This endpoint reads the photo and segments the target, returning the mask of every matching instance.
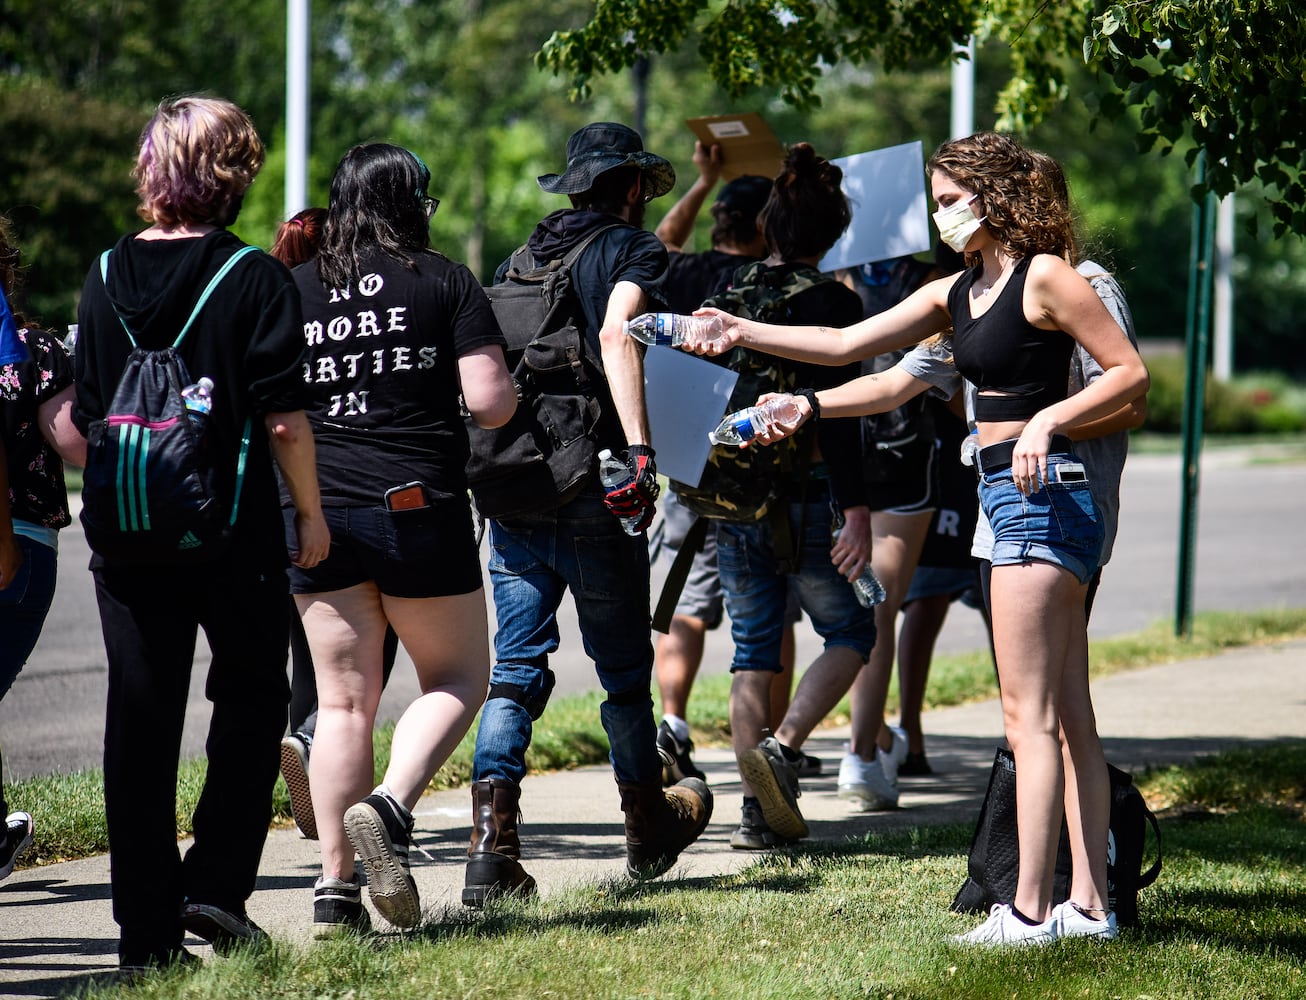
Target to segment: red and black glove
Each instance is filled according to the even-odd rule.
[[[616,517],[634,519],[637,531],[644,531],[652,523],[660,490],[658,482],[653,449],[647,445],[633,444],[626,449],[625,462],[632,478],[625,486],[609,489],[605,495],[605,504]]]

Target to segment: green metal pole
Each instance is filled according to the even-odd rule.
[[[1200,484],[1200,463],[1203,428],[1205,385],[1209,354],[1212,275],[1211,271],[1217,204],[1214,194],[1209,194],[1194,207],[1186,317],[1186,375],[1182,422],[1183,467],[1175,622],[1175,635],[1191,639],[1198,496]],[[1197,159],[1196,178],[1199,183],[1204,179],[1204,150]]]

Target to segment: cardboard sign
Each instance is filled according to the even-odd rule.
[[[842,187],[849,200],[852,211],[852,221],[842,237],[819,263],[819,269],[826,272],[928,251],[933,246],[926,200],[923,144],[918,141],[831,160],[844,171]]]
[[[702,117],[687,120],[686,125],[705,146],[720,145],[722,161],[722,178],[725,182],[744,175],[756,175],[774,179],[783,167],[785,150],[769,126],[758,113]]]

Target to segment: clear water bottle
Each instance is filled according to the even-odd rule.
[[[185,407],[192,422],[196,427],[198,431],[203,431],[213,405],[213,394],[214,382],[209,378],[203,375],[194,383],[182,389],[181,394]]]
[[[607,490],[619,489],[631,484],[635,480],[626,464],[614,456],[608,448],[599,452],[599,474],[602,483]],[[636,535],[640,533],[638,526],[639,517],[619,517],[623,530],[629,535]]]
[[[862,572],[850,582],[856,599],[863,608],[872,608],[884,602],[887,598],[887,594],[881,582],[873,571],[868,560],[864,566]],[[838,540],[842,525],[838,525],[832,530],[831,539],[833,545]]]
[[[750,441],[771,421],[793,423],[800,419],[801,413],[793,396],[787,393],[772,398],[762,405],[747,407],[727,415],[716,429],[709,433],[709,439],[713,445],[738,445]]]
[[[75,356],[79,327],[78,323],[72,323],[67,326],[67,333],[62,342],[70,357]]]
[[[724,332],[722,321],[719,316],[696,316],[671,313],[645,313],[623,323],[623,332],[647,345],[679,347],[709,344],[720,339]]]

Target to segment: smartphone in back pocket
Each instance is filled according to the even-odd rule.
[[[397,511],[418,509],[427,507],[428,503],[423,484],[419,482],[412,482],[404,485],[392,487],[384,493],[385,506],[388,510]]]
[[[1058,463],[1049,469],[1051,481],[1062,483],[1084,482],[1088,479],[1083,463]]]

